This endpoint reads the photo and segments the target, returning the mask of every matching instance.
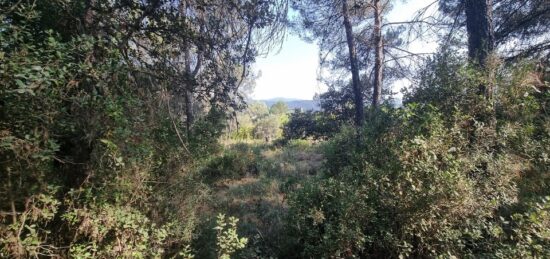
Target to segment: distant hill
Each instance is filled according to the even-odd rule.
[[[287,105],[291,111],[297,108],[301,108],[305,111],[310,110],[317,111],[321,110],[320,106],[318,102],[314,100],[308,100],[288,98],[271,98],[273,99],[260,100],[256,100],[259,102],[263,102],[269,107],[278,102],[281,101],[287,104]],[[404,101],[400,98],[395,98],[388,101],[392,106],[397,108],[403,106],[402,102]]]
[[[270,107],[274,104],[280,101],[286,103],[289,108],[289,110],[293,110],[299,108],[303,109],[304,111],[308,110],[312,110],[316,111],[320,110],[320,107],[317,101],[313,100],[307,100],[288,98],[274,98],[270,99],[264,100],[259,100],[257,101],[265,103],[268,107]]]

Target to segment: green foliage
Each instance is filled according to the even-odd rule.
[[[510,219],[500,218],[499,225],[493,228],[491,233],[495,239],[494,256],[502,258],[543,258],[550,255],[550,234],[548,230],[548,226],[550,221],[550,197],[546,196],[539,201],[528,204],[528,211],[521,213],[515,213],[508,218]]]
[[[329,88],[327,92],[323,93],[319,96],[319,100],[321,108],[328,116],[338,121],[345,122],[351,122],[353,119],[354,113],[353,94],[351,86],[345,86],[341,89]]]
[[[194,124],[191,130],[191,138],[189,139],[190,151],[196,158],[206,158],[208,155],[217,153],[221,151],[221,146],[216,140],[222,135],[225,125],[226,115],[221,111],[217,109],[211,109],[206,115]]]
[[[261,102],[254,102],[247,107],[246,113],[249,114],[253,121],[255,121],[269,114],[269,109],[265,103]]]
[[[205,166],[201,173],[209,183],[221,179],[237,179],[245,176],[249,174],[253,174],[257,172],[255,161],[255,156],[252,150],[245,146],[240,147],[242,148],[235,148],[225,151],[222,155],[212,158]]]
[[[291,113],[288,121],[283,128],[283,135],[285,140],[294,139],[303,139],[310,138],[322,140],[322,139],[326,139],[332,136],[338,131],[340,124],[334,116],[320,112],[308,111],[304,112],[296,111]]]
[[[286,232],[284,217],[287,212],[287,195],[300,186],[303,180],[315,174],[323,164],[323,156],[317,152],[317,146],[310,141],[304,140],[292,140],[285,146],[275,146],[262,141],[239,143],[226,146],[226,151],[219,156],[225,156],[229,153],[238,155],[233,157],[233,162],[239,165],[249,165],[249,168],[243,167],[243,171],[238,171],[241,175],[233,176],[222,172],[231,172],[233,166],[228,166],[229,170],[222,170],[219,177],[212,179],[212,197],[203,206],[209,207],[203,215],[209,220],[198,227],[198,237],[193,241],[193,246],[196,250],[196,256],[200,258],[212,258],[216,257],[211,248],[215,246],[216,238],[214,231],[210,231],[215,225],[210,219],[215,217],[219,213],[230,213],[240,219],[239,226],[239,234],[249,238],[249,245],[233,255],[237,258],[255,258],[284,257],[280,251],[286,251],[290,241]]]
[[[229,137],[234,140],[261,140],[267,142],[280,138],[282,135],[282,128],[288,121],[287,108],[285,103],[281,102],[273,105],[269,111],[264,103],[255,102],[248,105],[247,109],[239,113],[236,118],[237,122],[234,126],[230,126],[234,128],[228,132]]]
[[[209,198],[209,189],[199,174],[202,162],[221,149],[218,139],[224,129],[228,107],[240,108],[236,85],[242,52],[237,43],[242,35],[207,33],[199,35],[190,28],[202,22],[196,19],[184,23],[176,10],[138,1],[115,2],[101,1],[0,1],[0,208],[0,257],[110,258],[114,257],[141,258],[181,256],[188,258],[192,257],[191,243],[200,221],[197,208]],[[181,68],[166,65],[182,55],[180,46],[208,42],[200,46],[204,56],[204,76],[188,81]],[[183,125],[184,111],[170,100],[179,98],[181,85],[194,87],[201,112],[188,132]],[[208,22],[221,21],[220,13],[213,9],[231,11],[218,26],[227,25],[227,17],[244,17],[235,13],[245,9],[238,8],[230,10],[209,5]],[[235,27],[244,24],[237,18],[229,22]],[[257,14],[259,18],[270,14],[270,9]],[[209,57],[215,47],[216,59]]]
[[[52,232],[44,227],[44,223],[51,222],[59,209],[60,203],[54,196],[56,189],[50,188],[48,193],[35,194],[27,199],[25,210],[18,215],[12,214],[12,223],[4,225],[0,228],[0,246],[1,244],[0,254],[3,258],[15,255],[20,255],[37,256],[51,253],[46,243],[45,245],[44,238]]]
[[[362,223],[370,217],[365,197],[360,194],[360,190],[353,188],[346,182],[334,179],[326,180],[314,180],[307,183],[291,197],[289,202],[290,208],[288,222],[292,228],[291,232],[297,240],[295,242],[302,245],[298,247],[292,247],[290,251],[301,252],[300,257],[311,257],[315,258],[333,256],[339,256],[344,257],[358,253],[366,242],[365,236],[362,232]]]
[[[438,109],[445,114],[450,114],[454,111],[456,104],[465,104],[467,103],[472,91],[478,91],[473,87],[475,82],[467,82],[468,78],[464,76],[469,72],[465,66],[466,62],[460,57],[449,52],[446,52],[438,54],[430,60],[426,61],[417,77],[418,84],[413,85],[412,89],[407,89],[404,96],[404,100],[405,104],[410,103],[429,103],[433,105],[437,105]],[[463,87],[468,85],[471,87]]]
[[[248,244],[248,239],[239,237],[237,233],[237,228],[238,218],[230,217],[226,219],[224,214],[219,214],[216,221],[216,227],[214,228],[217,232],[217,243],[218,258],[223,259],[227,259],[231,258],[231,255],[237,251],[244,248]]]
[[[81,208],[66,212],[63,217],[70,225],[78,230],[75,237],[81,241],[71,246],[69,253],[69,257],[84,258],[90,258],[131,257],[136,258],[159,257],[164,254],[164,244],[169,234],[167,227],[158,227],[153,223],[144,215],[138,211],[129,207],[115,206],[105,204],[100,207]]]
[[[192,259],[196,257],[193,255],[189,245],[186,245],[178,255],[182,258],[185,259]]]
[[[282,115],[287,113],[288,111],[288,107],[285,102],[279,101],[278,101],[270,107],[269,113],[275,115]]]
[[[288,6],[274,1],[244,1],[229,7],[217,1],[186,1],[189,15],[182,15],[173,1],[0,1],[0,258],[52,257],[99,258],[228,257],[383,258],[550,258],[550,95],[548,63],[489,64],[489,72],[472,69],[462,57],[447,50],[424,63],[413,88],[405,93],[405,108],[384,106],[368,111],[366,126],[358,131],[348,124],[353,115],[349,88],[333,89],[321,96],[322,112],[296,112],[289,115],[287,106],[281,102],[269,107],[255,102],[244,111],[238,85],[259,50],[255,42],[286,16],[276,13]],[[239,144],[223,147],[219,141],[226,128],[232,140],[260,139],[259,144]],[[479,87],[492,84],[496,90],[492,100],[481,96]],[[250,242],[237,234],[237,218],[223,216],[222,210],[242,218],[240,233],[250,237]],[[342,25],[330,22],[327,26],[315,26],[313,34],[324,34],[329,27]],[[307,5],[300,5],[316,17],[326,15]],[[284,136],[277,146],[266,143]],[[241,125],[227,121],[235,114]],[[196,102],[182,106],[190,95]],[[254,37],[245,35],[254,28]],[[197,65],[196,74],[188,68]]]
[[[547,153],[548,115],[543,111],[548,104],[548,94],[520,84],[527,75],[516,70],[499,79],[499,103],[496,129],[478,120],[477,114],[485,112],[483,100],[475,99],[478,93],[460,90],[470,97],[452,101],[427,92],[437,93],[429,88],[414,93],[425,98],[422,104],[411,103],[402,109],[383,108],[368,115],[370,122],[363,130],[364,145],[354,145],[355,130],[345,129],[325,144],[326,174],[307,183],[291,196],[288,222],[292,235],[303,257],[468,257],[543,258],[549,256],[547,231],[549,227],[547,202],[548,190],[548,160],[544,159]],[[457,74],[452,89],[475,89],[483,79],[469,73]],[[479,104],[472,103],[472,99],[479,100]],[[454,109],[446,108],[452,102]],[[435,76],[447,76],[438,72]],[[413,94],[412,99],[419,98]]]
[[[282,132],[281,128],[282,122],[282,117],[275,115],[270,115],[265,117],[257,122],[254,128],[254,135],[256,139],[264,139],[268,142],[281,136]]]

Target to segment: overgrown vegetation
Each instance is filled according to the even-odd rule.
[[[293,194],[290,200],[290,221],[295,237],[300,240],[302,256],[320,257],[328,254],[337,256],[414,257],[527,257],[542,258],[549,255],[548,210],[548,137],[548,92],[539,92],[527,85],[521,86],[516,76],[527,76],[516,74],[510,77],[505,76],[498,82],[500,94],[497,102],[503,104],[497,111],[497,128],[492,128],[477,120],[475,116],[487,104],[482,100],[476,102],[453,102],[453,112],[444,113],[436,107],[446,107],[447,100],[434,95],[428,103],[411,103],[400,109],[386,107],[371,114],[371,124],[363,128],[365,143],[377,143],[358,147],[351,152],[343,152],[343,148],[352,146],[353,131],[345,130],[327,143],[326,156],[330,163],[325,174],[305,184],[304,188]],[[465,74],[453,75],[456,83],[452,87],[467,93],[469,88],[478,86],[477,77],[466,69]],[[411,90],[410,100],[426,92],[423,88]],[[480,99],[476,94],[472,94],[464,100]],[[526,112],[531,116],[517,116],[517,112]]]
[[[422,21],[423,12],[398,29],[383,19],[394,1],[190,1],[168,0],[134,1],[75,0],[29,1],[0,0],[0,257],[11,258],[507,258],[550,258],[550,65],[548,59],[548,7],[544,1],[488,1],[439,1],[436,7],[443,16]],[[322,65],[330,71],[329,90],[318,97],[323,111],[290,111],[282,101],[270,107],[260,103],[244,102],[244,89],[252,86],[250,68],[255,56],[271,49],[284,34],[289,5],[297,10],[293,28],[306,37],[317,39],[325,58]],[[406,42],[400,33],[422,32],[424,23],[442,35],[440,50],[422,60],[412,53],[406,64],[416,68],[405,72],[397,54]],[[393,105],[389,83],[413,74],[401,106]],[[363,96],[373,96],[370,102],[362,101]],[[469,43],[459,41],[466,34]]]

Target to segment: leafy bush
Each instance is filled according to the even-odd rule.
[[[218,258],[223,259],[229,259],[232,254],[239,250],[244,248],[248,242],[248,238],[240,238],[237,233],[237,227],[238,219],[233,217],[225,218],[225,215],[219,214],[216,221],[216,225],[215,229],[217,232],[217,242]]]
[[[319,139],[327,139],[337,132],[340,123],[332,116],[321,112],[305,111],[307,112],[296,111],[291,113],[288,122],[284,125],[283,132],[283,136],[285,140],[296,139],[304,139],[308,138]]]
[[[498,107],[496,128],[479,121],[477,115],[486,103],[472,104],[469,100],[480,100],[475,92],[464,102],[456,102],[453,109],[439,109],[449,100],[435,96],[425,98],[424,104],[410,103],[402,109],[383,108],[368,115],[371,121],[362,131],[363,145],[354,145],[355,131],[345,128],[325,145],[327,175],[311,180],[291,196],[288,223],[298,251],[305,257],[518,257],[542,258],[549,256],[549,232],[544,230],[550,227],[547,204],[549,183],[547,154],[548,118],[544,111],[548,104],[548,94],[525,87],[518,91],[517,78],[504,77],[499,80],[500,90],[499,103],[507,105]],[[453,88],[460,89],[479,86],[476,76],[465,74],[463,79],[455,80]],[[522,109],[512,110],[515,105],[522,105]]]
[[[223,152],[221,156],[212,157],[206,164],[201,173],[209,183],[210,182],[222,179],[237,179],[245,176],[248,174],[257,174],[257,169],[255,155],[249,147],[241,145],[236,145],[236,146]]]
[[[179,120],[174,121],[169,105],[165,105],[162,94],[173,82],[165,76],[154,83],[149,75],[137,72],[133,62],[124,62],[129,58],[122,53],[123,34],[87,34],[70,26],[74,18],[83,16],[83,1],[64,2],[60,1],[1,1],[0,6],[0,142],[0,192],[5,195],[0,196],[0,257],[78,257],[87,258],[136,257],[159,257],[176,255],[191,243],[198,219],[197,209],[208,197],[208,189],[197,176],[195,160],[217,151],[224,115],[214,109],[195,124],[193,139],[185,139],[185,132]],[[53,20],[50,10],[56,10]],[[117,23],[114,18],[108,24]]]

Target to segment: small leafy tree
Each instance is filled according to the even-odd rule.
[[[237,231],[237,224],[239,220],[237,218],[233,217],[226,218],[224,214],[219,214],[217,217],[215,230],[217,231],[217,243],[218,258],[223,259],[230,259],[231,255],[237,251],[244,248],[248,242],[248,238],[239,238]]]
[[[278,101],[278,102],[272,105],[269,112],[274,115],[282,115],[287,113],[288,112],[288,108],[287,104],[281,101]]]
[[[254,129],[254,136],[258,139],[265,139],[267,142],[281,136],[282,132],[281,127],[282,123],[281,122],[280,116],[270,115],[258,121]]]

